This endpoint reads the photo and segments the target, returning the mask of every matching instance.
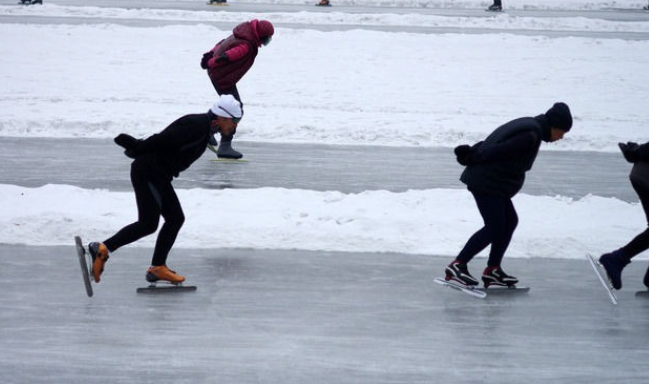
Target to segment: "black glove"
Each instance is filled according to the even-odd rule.
[[[127,134],[121,133],[123,134],[120,134],[114,138],[114,142],[118,145],[126,149],[130,149],[134,148],[137,144],[138,140],[135,138]]]
[[[213,57],[213,51],[212,53],[211,51],[204,54],[201,60],[200,65],[202,69],[208,69],[208,63],[209,59]]]
[[[139,144],[141,141],[129,135],[123,133],[114,138],[115,143],[124,148],[125,148],[124,154],[131,158],[135,158],[139,155],[138,148]]]
[[[223,62],[227,62],[229,61],[229,57],[224,53],[225,54],[221,54],[215,61],[217,63]]]
[[[637,162],[639,159],[639,150],[638,152],[639,145],[634,142],[628,142],[626,143],[618,143],[618,145],[623,154],[624,157],[628,162],[633,163]]]
[[[471,150],[471,146],[467,145],[460,145],[455,148],[454,151],[458,163],[465,166],[470,164],[470,160]]]

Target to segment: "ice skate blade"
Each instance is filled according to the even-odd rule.
[[[249,161],[248,159],[244,159],[242,158],[238,159],[226,158],[213,158],[215,159],[211,159],[210,161],[218,163],[235,163],[233,164],[240,163],[248,163]]]
[[[187,286],[180,284],[174,284],[166,282],[155,282],[146,287],[141,287],[136,290],[137,293],[152,294],[168,293],[185,292],[190,292],[198,290],[196,286]]]
[[[488,288],[484,287],[476,287],[475,289],[479,291],[498,294],[517,293],[525,293],[530,291],[530,287],[524,286],[515,285],[511,286],[500,286],[492,285]]]
[[[82,277],[88,298],[93,296],[93,290],[90,277],[91,271],[88,265],[92,265],[88,260],[89,255],[87,255],[81,239],[79,236],[75,236],[75,245],[79,262],[81,267]]]
[[[586,254],[587,259],[591,265],[598,279],[607,292],[612,303],[612,304],[617,305],[618,301],[610,282],[608,279],[608,276],[605,270],[601,264],[593,258],[591,254]]]
[[[456,282],[452,280],[447,281],[442,278],[434,278],[434,282],[438,284],[464,293],[476,298],[484,299],[488,295],[484,292],[476,289],[470,286],[466,286],[460,283]]]

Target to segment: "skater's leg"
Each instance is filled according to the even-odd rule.
[[[232,148],[232,141],[234,136],[236,132],[236,126],[234,130],[230,135],[221,135],[221,143],[218,148],[217,153],[218,157],[223,158],[239,159],[243,157],[241,153]],[[219,89],[215,86],[216,91],[220,95],[227,94],[231,94],[241,104],[242,116],[244,112],[243,105],[237,88],[235,84],[234,86],[224,89]]]
[[[638,183],[632,181],[631,183],[639,198],[647,220],[648,225],[647,229],[638,235],[630,242],[622,248],[624,254],[629,260],[649,248],[649,190]]]
[[[160,192],[150,176],[150,172],[142,162],[135,161],[132,165],[131,170],[131,181],[134,189],[138,211],[138,220],[135,222],[126,226],[104,242],[109,251],[112,252],[123,246],[136,241],[155,232],[158,227],[161,209],[160,208]]]
[[[497,204],[492,203],[494,207],[499,206],[496,211],[492,213],[494,217],[493,223],[490,227],[492,234],[492,243],[487,266],[492,267],[500,267],[504,255],[511,241],[514,232],[518,224],[518,216],[510,198],[500,198]]]
[[[161,228],[157,238],[151,265],[156,266],[165,265],[169,253],[185,220],[184,214],[176,193],[170,182],[169,184],[164,186],[163,192],[162,207],[161,214],[165,221]]]
[[[457,256],[456,260],[464,264],[466,264],[472,260],[474,256],[481,252],[483,250],[491,243],[491,239],[490,234],[486,228],[487,227],[483,227],[473,234],[469,239],[463,248]]]
[[[138,211],[138,221],[124,227],[111,237],[103,242],[91,242],[88,247],[92,260],[92,272],[95,282],[100,282],[100,277],[104,270],[104,266],[109,257],[109,253],[114,251],[122,246],[133,242],[143,237],[152,233],[157,229],[160,213],[160,209],[157,201],[155,188],[142,162],[134,161],[131,167],[131,179],[135,194]]]
[[[614,288],[620,290],[622,286],[621,274],[623,270],[630,262],[632,258],[649,248],[649,190],[641,184],[637,183],[632,180],[631,183],[639,197],[648,223],[648,228],[633,239],[627,244],[621,248],[609,253],[604,254],[598,259],[606,271],[609,279]]]
[[[181,205],[171,183],[163,185],[162,194],[162,208],[161,212],[165,221],[158,235],[155,246],[150,268],[147,270],[146,279],[151,282],[155,282],[159,280],[163,280],[175,283],[182,283],[186,278],[169,269],[166,265],[167,258],[170,251],[185,220]]]
[[[468,263],[472,258],[491,244],[490,261],[493,256],[493,261],[499,262],[507,247],[517,223],[516,213],[509,210],[514,208],[510,199],[471,191],[474,197],[480,213],[485,225],[470,238],[456,259],[463,263]]]
[[[478,207],[479,211],[483,218],[484,226],[472,235],[467,242],[454,261],[445,268],[446,281],[452,279],[468,285],[477,285],[479,282],[469,273],[467,264],[479,253],[491,244],[493,249],[494,238],[497,234],[496,228],[503,224],[504,219],[500,218],[504,216],[499,198],[495,196],[471,191]]]

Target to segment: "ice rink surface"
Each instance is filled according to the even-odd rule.
[[[168,264],[189,279],[186,284],[198,286],[197,292],[157,295],[136,295],[136,288],[146,286],[144,276],[152,249],[127,246],[111,257],[93,298],[86,297],[71,235],[69,246],[41,247],[0,244],[0,382],[4,384],[46,383],[271,383],[276,384],[489,383],[624,383],[641,384],[649,382],[649,295],[635,295],[647,289],[641,284],[647,261],[634,262],[625,269],[617,307],[612,304],[585,259],[505,259],[504,269],[532,288],[529,293],[491,294],[482,301],[432,283],[433,278],[441,275],[449,257],[384,253],[350,253],[232,249],[173,249]],[[178,188],[252,188],[275,183],[293,188],[358,191],[368,189],[431,188],[416,182],[461,186],[457,181],[457,167],[442,175],[433,165],[438,161],[453,161],[445,149],[390,149],[319,147],[317,152],[329,157],[313,158],[313,146],[239,143],[251,162],[241,168],[232,167],[214,176],[213,169],[219,165],[204,161],[178,181]],[[50,182],[101,188],[104,183],[117,190],[129,190],[128,164],[106,140],[76,141],[73,146],[93,155],[75,159],[82,167],[69,172],[62,152],[71,146],[67,140],[0,138],[0,182],[32,186]],[[578,160],[588,163],[598,174],[581,174],[598,195],[636,201],[627,179],[628,167],[617,154],[541,153],[526,186],[526,193],[580,197],[585,193],[570,168],[587,169]],[[271,154],[289,150],[293,159],[311,155],[310,167],[300,175],[286,160]],[[608,10],[609,18],[636,21],[646,14]],[[100,1],[95,6],[138,6],[143,1]],[[57,22],[30,17],[4,17],[1,22]],[[486,14],[480,10],[426,10],[470,16]],[[471,271],[478,276],[486,262],[480,257],[470,264]],[[229,6],[232,11],[259,9],[258,4]],[[646,34],[621,33],[616,37],[646,39]],[[184,8],[193,9],[205,2],[182,2]],[[77,0],[61,0],[61,4],[84,4]],[[138,25],[144,21],[124,20],[125,25]],[[363,163],[346,161],[366,155]],[[281,174],[292,174],[293,180],[279,178]],[[157,1],[164,9],[172,2]],[[374,167],[383,170],[378,179]],[[348,27],[314,26],[323,29]],[[368,11],[347,8],[346,12]],[[429,171],[430,178],[419,177]]]
[[[373,146],[349,146],[305,144],[259,143],[237,141],[235,147],[243,152],[248,163],[224,163],[209,161],[216,158],[211,152],[206,152],[203,157],[174,181],[175,188],[203,188],[208,189],[278,187],[325,191],[334,190],[346,193],[357,193],[369,190],[382,190],[401,192],[413,189],[450,188],[465,189],[465,185],[458,181],[462,168],[457,164],[451,148],[425,148]],[[48,184],[69,184],[91,189],[108,189],[112,191],[132,191],[129,174],[131,160],[121,155],[121,149],[108,139],[69,139],[0,137],[0,160],[5,166],[0,169],[0,180],[5,183],[29,187],[38,187]],[[572,151],[541,151],[532,171],[528,173],[522,192],[533,195],[560,195],[578,199],[590,194],[605,197],[615,197],[624,201],[637,202],[638,198],[628,181],[630,166],[619,153]],[[75,148],[75,162],[68,161],[69,148]]]
[[[625,270],[623,290],[618,293],[620,304],[613,307],[586,260],[507,259],[505,268],[533,289],[528,293],[491,294],[484,301],[432,283],[432,278],[441,274],[448,260],[439,257],[393,254],[369,254],[260,250],[173,250],[169,265],[188,277],[187,283],[199,286],[197,292],[156,295],[135,294],[136,287],[147,285],[144,278],[151,249],[126,248],[109,260],[101,283],[94,285],[95,297],[86,297],[72,241],[69,247],[0,246],[0,382],[5,383],[412,383],[646,383],[649,333],[649,297],[634,296],[641,286],[646,263],[633,263]],[[485,259],[475,259],[470,266],[477,273],[484,267]]]

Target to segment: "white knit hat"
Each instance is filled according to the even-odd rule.
[[[225,118],[236,119],[240,119],[242,116],[242,111],[240,102],[233,97],[233,96],[229,94],[224,94],[226,95],[221,95],[217,102],[212,106],[211,111],[214,114]]]

